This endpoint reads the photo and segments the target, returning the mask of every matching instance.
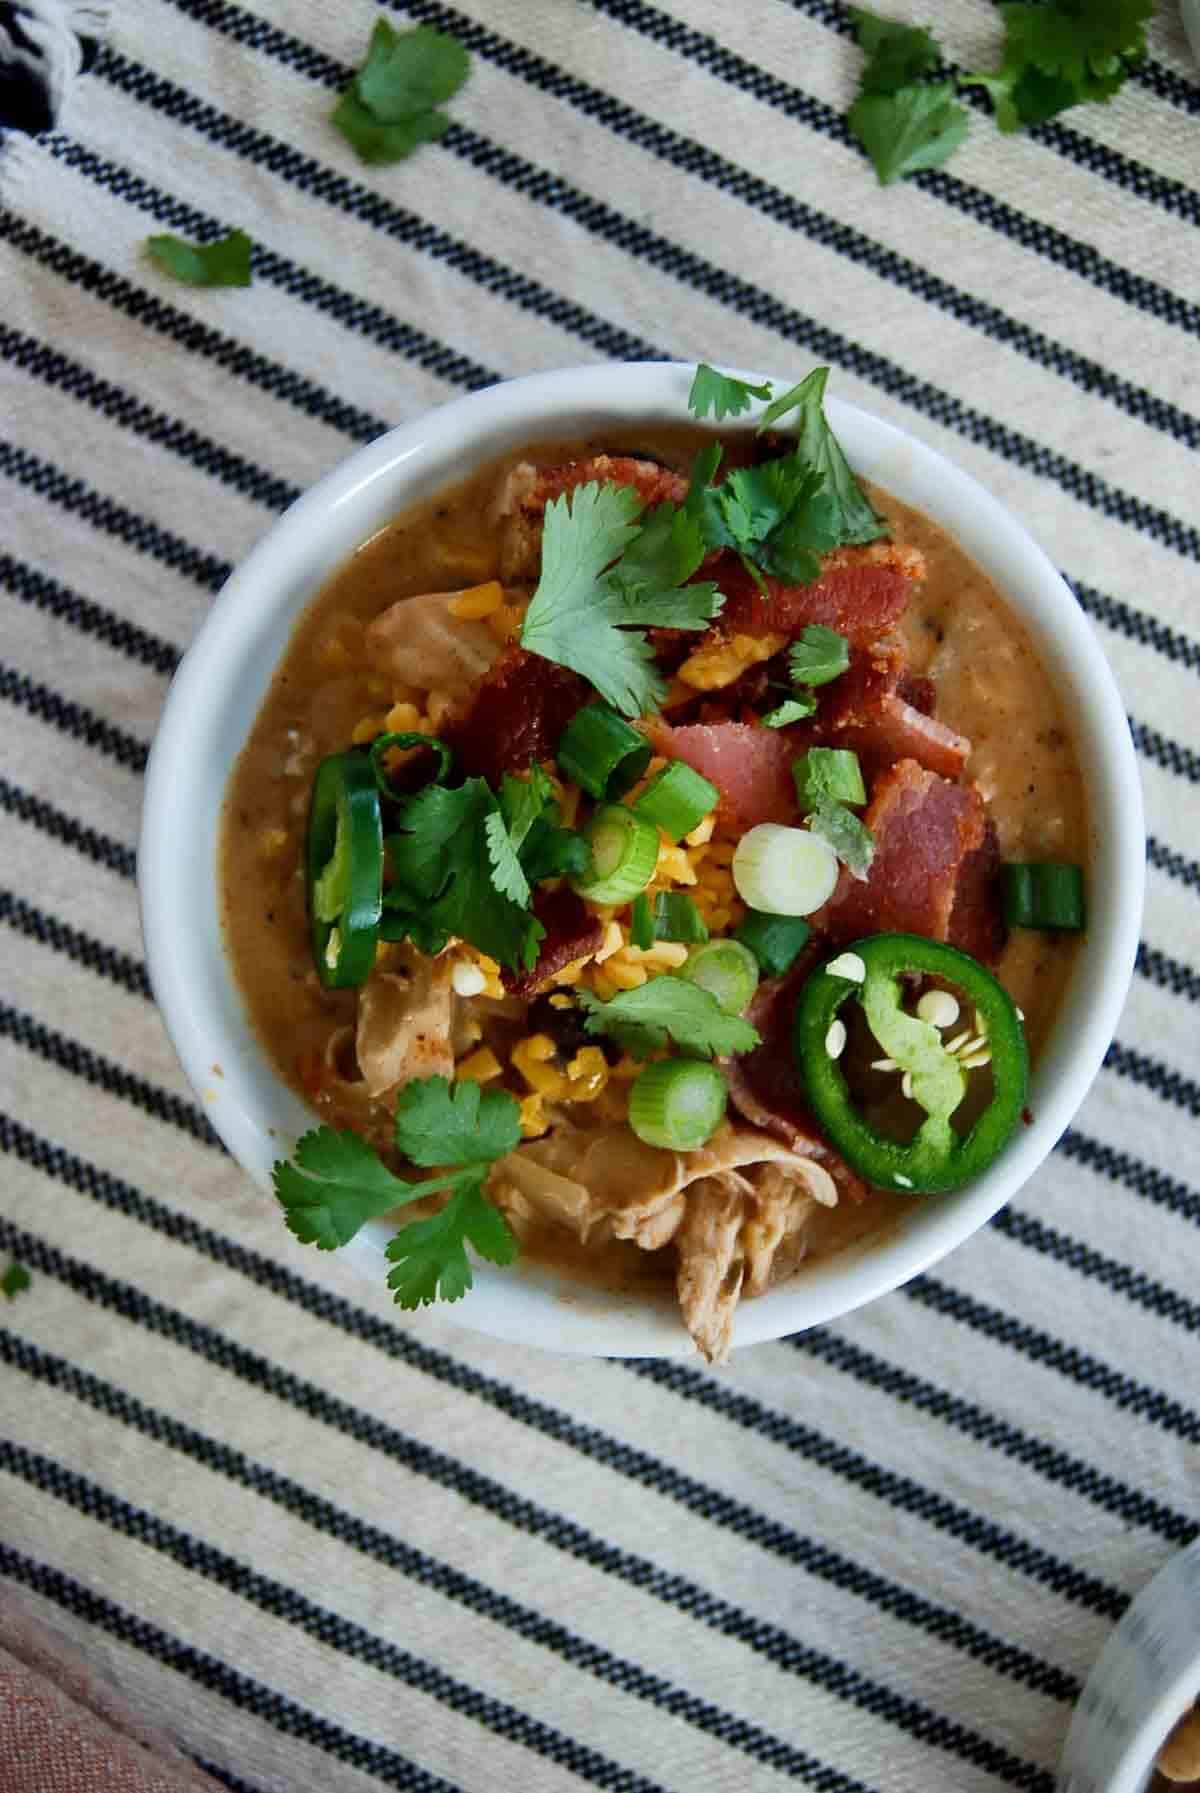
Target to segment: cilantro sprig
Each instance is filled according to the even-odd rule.
[[[473,1284],[466,1248],[469,1243],[487,1260],[502,1265],[513,1262],[519,1247],[504,1218],[482,1192],[492,1164],[515,1149],[520,1139],[519,1106],[512,1095],[466,1082],[453,1085],[440,1076],[408,1082],[397,1097],[394,1143],[404,1159],[422,1167],[439,1167],[435,1175],[414,1183],[396,1176],[360,1135],[321,1126],[299,1139],[292,1161],[278,1161],[273,1168],[273,1184],[289,1228],[299,1240],[330,1251],[348,1243],[368,1220],[444,1191],[450,1198],[435,1215],[402,1225],[385,1248],[392,1267],[387,1281],[399,1306],[410,1309],[438,1300],[457,1301]]]
[[[253,243],[244,231],[236,229],[217,240],[202,244],[193,243],[170,233],[155,235],[146,239],[146,249],[151,259],[164,271],[184,284],[200,287],[236,286],[245,287],[252,285],[251,262]]]
[[[32,1278],[28,1269],[17,1261],[13,1259],[0,1277],[0,1293],[8,1300],[14,1299],[31,1286]]]
[[[603,1001],[585,989],[577,990],[577,999],[587,1011],[585,1030],[592,1035],[606,1035],[640,1058],[666,1047],[669,1038],[686,1051],[711,1057],[746,1052],[761,1042],[757,1029],[740,1017],[727,1014],[709,991],[686,979],[666,974],[648,980],[644,985]]]
[[[713,584],[683,584],[699,565],[705,550],[698,530],[676,506],[658,506],[641,530],[636,523],[643,501],[631,487],[590,482],[547,504],[543,526],[541,575],[523,622],[521,646],[584,675],[613,707],[631,718],[657,707],[666,691],[645,627],[703,629],[720,609],[722,599]]]
[[[331,120],[364,162],[371,164],[388,164],[404,159],[423,143],[437,140],[449,129],[452,119],[438,107],[455,95],[467,79],[470,63],[468,51],[451,36],[424,25],[399,33],[382,17],[376,21],[364,62],[331,115]]]
[[[688,398],[688,407],[697,418],[703,419],[711,414],[716,421],[740,415],[749,409],[755,400],[767,400],[772,396],[769,384],[755,385],[725,374],[701,362],[697,367]]]

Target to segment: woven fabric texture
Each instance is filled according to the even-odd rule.
[[[1130,1596],[1197,1527],[1200,1000],[1200,508],[1200,79],[1174,5],[1159,7],[1149,58],[1110,105],[1078,110],[1028,136],[1002,138],[982,109],[949,167],[883,191],[845,131],[860,58],[837,1],[397,0],[386,16],[456,31],[474,58],[449,134],[396,168],[366,169],[326,120],[377,15],[371,6],[124,0],[51,133],[2,145],[0,740],[0,1256],[29,1266],[33,1286],[0,1310],[0,1577],[204,1772],[246,1793],[767,1790],[789,1780],[828,1793],[1047,1793],[1080,1683]],[[1023,518],[1070,580],[1112,663],[1127,706],[1147,796],[1150,872],[1142,951],[1117,1038],[1091,1097],[1039,1176],[971,1242],[906,1288],[831,1326],[736,1355],[732,1364],[575,1362],[485,1340],[438,1312],[406,1317],[367,1281],[299,1246],[214,1141],[149,1000],[133,881],[143,766],[170,674],[230,569],[296,495],[358,444],[456,394],[513,374],[605,359],[672,357],[801,372],[827,360],[835,389],[946,452]],[[146,260],[145,237],[242,227],[256,243],[253,287],[202,291],[172,283]],[[968,68],[994,57],[999,24],[987,0],[900,0]]]

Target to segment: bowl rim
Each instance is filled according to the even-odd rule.
[[[139,896],[151,986],[184,1069],[224,1144],[256,1183],[268,1188],[270,1163],[314,1117],[275,1073],[249,1027],[221,942],[215,858],[217,821],[230,769],[296,621],[330,575],[381,523],[512,446],[640,422],[689,421],[685,399],[696,364],[634,362],[571,368],[521,377],[465,395],[396,428],[345,458],[283,513],[227,580],[173,678],[149,757],[138,856]],[[1064,697],[1088,789],[1092,914],[1079,965],[1030,1089],[1032,1121],[982,1178],[947,1197],[932,1198],[887,1234],[841,1252],[738,1309],[734,1347],[782,1336],[836,1318],[907,1281],[968,1238],[1035,1173],[1077,1110],[1104,1060],[1132,974],[1141,922],[1145,856],[1141,788],[1124,708],[1104,653],[1067,584],[1021,523],[971,476],[898,426],[833,396],[825,407],[852,466],[947,528],[990,577],[1029,632],[1045,669]],[[475,1330],[553,1350],[600,1355],[675,1355],[693,1350],[671,1304],[583,1285],[542,1268],[479,1266],[469,1296],[448,1312]],[[386,1225],[372,1221],[343,1251],[382,1280]],[[175,817],[199,815],[189,850],[180,853]],[[725,368],[755,384],[778,376]],[[235,729],[227,713],[241,709],[246,725]],[[211,768],[224,765],[214,801]]]

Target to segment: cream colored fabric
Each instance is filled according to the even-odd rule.
[[[1075,112],[1036,138],[1002,138],[982,114],[945,174],[882,191],[841,131],[858,64],[839,5],[792,0],[467,0],[461,14],[411,0],[388,16],[454,25],[476,52],[452,136],[393,169],[364,169],[325,122],[333,93],[367,38],[374,8],[123,0],[102,62],[76,84],[59,135],[1,151],[3,427],[0,1103],[0,1252],[30,1265],[34,1286],[0,1312],[0,1574],[209,1772],[261,1793],[365,1793],[366,1788],[763,1790],[781,1781],[878,1793],[1046,1792],[1078,1686],[1125,1599],[1195,1527],[1200,885],[1197,869],[1200,82],[1173,5],[1160,6],[1150,65],[1107,108]],[[373,432],[490,378],[615,357],[662,354],[796,371],[828,358],[836,388],[944,450],[1026,519],[1091,611],[1135,724],[1153,844],[1143,958],[1110,1060],[1065,1144],[1005,1215],[915,1285],[812,1335],[739,1353],[727,1371],[572,1361],[482,1339],[441,1313],[401,1316],[379,1290],[298,1245],[210,1139],[146,995],[132,873],[143,761],[172,667],[224,576],[292,496]],[[141,240],[215,221],[251,232],[261,261],[251,290],[192,292],[149,267]],[[913,11],[966,67],[990,58],[998,35],[991,5],[932,0]]]

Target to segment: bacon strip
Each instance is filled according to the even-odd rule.
[[[580,897],[565,884],[553,890],[543,885],[534,893],[532,912],[547,930],[532,971],[501,970],[502,982],[511,995],[523,998],[531,996],[567,965],[596,951],[602,943],[604,932],[603,924],[585,905]]]
[[[901,759],[878,779],[863,819],[875,839],[875,857],[865,882],[844,871],[826,908],[811,919],[837,943],[875,932],[896,931],[916,933],[935,940],[947,940],[964,862],[985,844],[986,814],[983,798],[975,786],[954,784],[921,766],[913,759]]]
[[[798,739],[796,729],[772,730],[756,722],[695,723],[674,728],[660,718],[648,718],[641,723],[657,753],[682,761],[710,780],[720,792],[719,818],[740,832],[761,822],[793,823],[797,817],[797,799],[790,766],[807,742]]]
[[[999,876],[1001,858],[995,825],[990,820],[986,825],[982,845],[964,858],[958,872],[954,905],[951,913],[947,938],[951,944],[985,962],[995,962],[1003,951],[1008,936],[1002,912]]]
[[[483,776],[495,783],[501,773],[527,770],[531,762],[551,757],[569,720],[589,698],[587,682],[570,670],[511,643],[479,682],[466,710],[443,724],[439,734],[457,755],[460,766],[470,775]]]
[[[897,623],[908,605],[914,584],[924,576],[924,560],[917,551],[888,543],[875,543],[868,546],[843,548],[825,557],[819,578],[808,586],[788,585],[768,576],[765,595],[737,556],[728,551],[706,562],[695,578],[716,581],[727,602],[704,641],[717,640],[736,634],[780,633],[792,637],[812,623],[835,629],[855,646],[867,646],[883,635]],[[686,646],[690,653],[698,645],[693,635]]]
[[[614,483],[634,488],[648,507],[666,501],[681,503],[689,490],[687,478],[649,459],[603,454],[542,469],[527,462],[518,463],[505,478],[496,502],[496,514],[503,524],[501,555],[502,576],[506,579],[536,579],[540,568],[542,521],[547,503],[585,483]]]

